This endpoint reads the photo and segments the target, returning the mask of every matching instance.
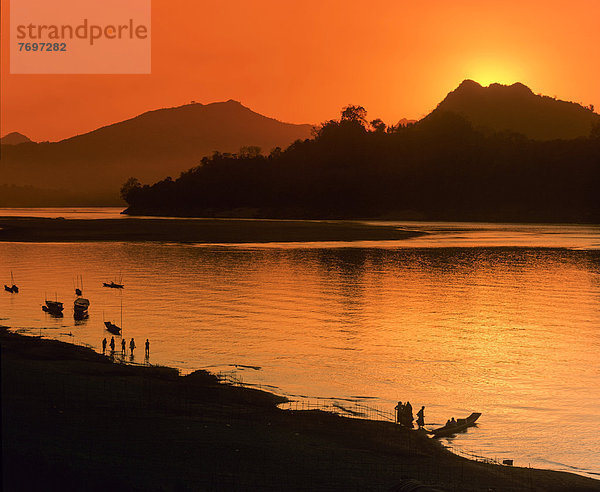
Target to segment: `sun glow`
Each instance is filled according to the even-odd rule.
[[[504,65],[494,60],[472,63],[467,69],[467,78],[474,80],[483,86],[487,86],[494,83],[497,83],[505,85],[510,85],[516,82],[523,82],[523,74],[521,73],[513,67]]]

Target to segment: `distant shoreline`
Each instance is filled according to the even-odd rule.
[[[495,465],[472,461],[452,454],[435,441],[418,432],[406,429],[392,423],[340,417],[326,412],[280,410],[276,406],[283,398],[263,391],[221,384],[214,376],[202,370],[182,377],[173,368],[153,366],[143,367],[118,364],[88,348],[57,341],[16,334],[0,326],[0,345],[2,349],[3,445],[3,484],[7,490],[64,484],[67,477],[73,489],[100,490],[185,490],[224,489],[313,490],[387,490],[410,479],[444,490],[510,490],[585,491],[600,490],[600,481],[565,472]]]
[[[348,221],[257,220],[249,219],[213,219],[193,220],[178,218],[77,219],[63,219],[16,217],[0,217],[0,242],[98,242],[109,241],[204,243],[248,243],[338,241],[395,240],[403,240],[422,235],[421,232],[402,230],[393,226],[377,226]]]

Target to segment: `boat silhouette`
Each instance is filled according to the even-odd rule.
[[[11,270],[11,286],[6,285],[5,283],[4,287],[5,291],[12,293],[17,293],[19,292],[19,288],[18,287],[14,282],[13,274]]]
[[[103,286],[109,288],[123,289],[124,287],[123,283],[122,282],[122,274],[119,279],[119,283],[114,282],[116,281],[107,282],[103,282]]]
[[[457,433],[465,430],[469,427],[476,425],[476,422],[481,415],[481,413],[475,412],[463,419],[457,419],[455,423],[448,423],[442,427],[441,427],[428,432],[435,437],[445,437],[453,435]]]
[[[83,279],[81,275],[76,278],[76,284],[74,281],[74,285],[75,291],[76,296],[82,296],[83,288]]]
[[[107,330],[111,333],[116,335],[120,335],[121,331],[121,328],[115,324],[109,321],[104,321],[105,326]]]
[[[74,302],[74,317],[76,320],[80,320],[84,319],[88,317],[88,313],[87,311],[90,303],[88,299],[81,297],[77,297]]]
[[[109,332],[116,335],[120,335],[121,333],[121,327],[110,321],[103,321],[106,328]],[[122,305],[122,297],[121,299],[121,306],[120,310],[121,320],[121,325],[122,327],[123,321],[122,312],[123,314]]]
[[[104,282],[103,285],[105,287],[112,288],[123,289],[124,287],[124,285],[122,284],[118,284],[113,281],[112,281],[109,283]]]
[[[42,306],[42,310],[56,317],[63,317],[63,311],[64,307],[62,302],[57,301],[45,300],[45,305]]]

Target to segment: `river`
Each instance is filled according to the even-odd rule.
[[[363,407],[391,413],[398,400],[410,400],[415,411],[424,404],[427,423],[433,425],[481,411],[479,426],[444,442],[458,451],[499,459],[513,459],[516,465],[556,469],[598,477],[600,465],[600,227],[585,225],[478,224],[406,222],[397,226],[427,233],[405,241],[207,245],[120,242],[104,243],[0,243],[0,282],[9,283],[11,270],[21,293],[0,295],[0,322],[23,332],[88,345],[98,350],[105,332],[103,319],[123,324],[123,336],[137,340],[134,362],[144,362],[143,343],[147,337],[151,344],[150,362],[178,367],[184,372],[202,368],[228,374],[296,400],[335,404],[349,409]],[[120,209],[0,209],[0,214],[76,218],[119,218]],[[91,300],[89,320],[75,323],[71,314],[76,277],[83,278],[84,295]],[[64,301],[65,318],[55,319],[40,310],[45,298]],[[105,289],[101,283],[123,278],[124,290]]]

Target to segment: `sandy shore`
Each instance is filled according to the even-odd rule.
[[[379,226],[370,226],[354,222],[335,222],[233,219],[164,219],[156,218],[98,219],[92,220],[0,217],[0,241],[9,242],[71,242],[94,241],[152,241],[198,243],[250,243],[273,242],[385,240],[401,240],[421,234],[416,232],[399,230],[395,227]]]
[[[275,407],[282,398],[262,391],[219,384],[215,377],[202,371],[181,378],[175,369],[119,365],[89,349],[49,340],[20,336],[0,328],[0,343],[2,348],[3,490],[140,490],[153,491],[216,490],[389,490],[411,479],[443,491],[599,491],[600,482],[567,473],[499,466],[475,462],[452,455],[427,436],[386,422],[349,419],[318,411],[285,411]],[[421,492],[434,488],[419,488]]]

